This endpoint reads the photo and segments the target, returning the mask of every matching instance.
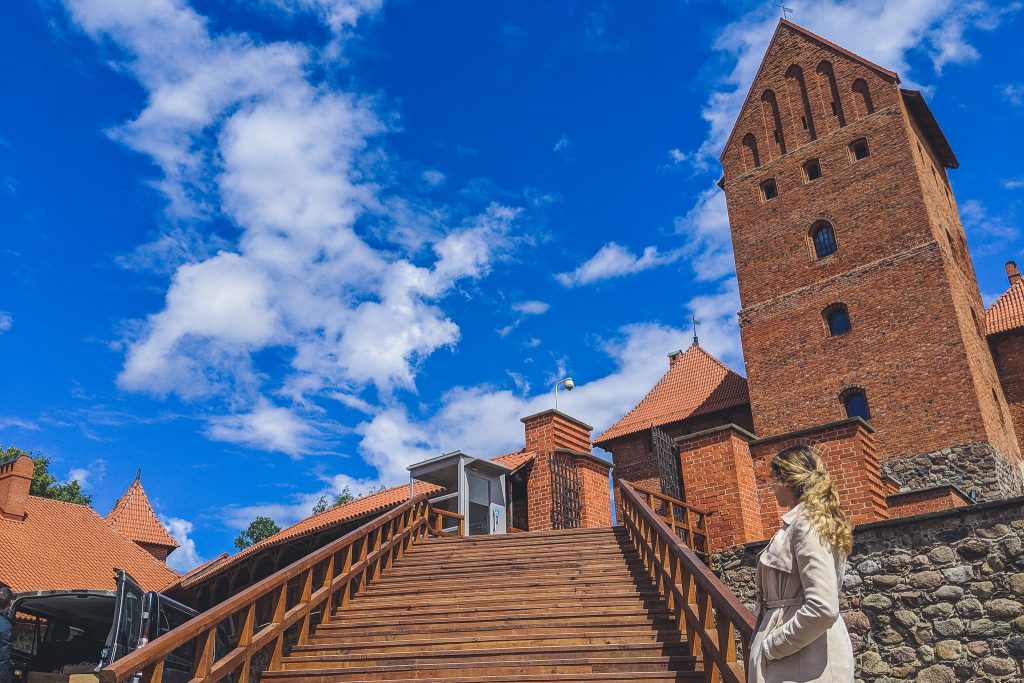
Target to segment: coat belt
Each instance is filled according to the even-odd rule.
[[[772,609],[781,607],[796,606],[802,605],[804,601],[804,597],[801,595],[796,597],[784,599],[765,601],[764,606],[768,609]]]

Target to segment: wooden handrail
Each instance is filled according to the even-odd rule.
[[[648,506],[684,541],[706,564],[709,560],[709,545],[707,531],[707,512],[706,510],[659,492],[632,483],[634,490],[646,497]]]
[[[438,536],[445,535],[444,530],[445,526],[444,522],[445,518],[456,520],[458,529],[457,536],[464,536],[464,516],[453,512],[435,508],[431,508],[429,514],[436,515],[436,518],[431,526],[432,532]]]
[[[410,545],[423,539],[431,532],[428,520],[432,511],[425,495],[421,494],[244,590],[97,672],[101,683],[120,683],[141,672],[141,683],[160,683],[167,654],[195,640],[195,662],[190,683],[214,683],[234,672],[233,683],[250,683],[250,669],[255,655],[270,647],[269,669],[279,667],[286,645],[286,630],[299,623],[298,644],[308,643],[312,615],[320,611],[322,624],[331,622],[333,605],[347,605],[354,591],[377,579],[381,572],[404,554]],[[218,624],[236,616],[240,625],[237,646],[217,658],[216,648]],[[270,600],[270,622],[257,628],[257,602],[266,597]],[[298,578],[300,593],[295,604],[289,605],[289,585]]]
[[[745,677],[737,655],[737,634],[742,643],[742,652],[747,654],[755,626],[755,617],[677,535],[628,482],[619,480],[624,525],[658,589],[686,635],[690,654],[702,654],[704,680],[709,683],[743,683]]]

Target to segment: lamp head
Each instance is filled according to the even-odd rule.
[[[566,390],[568,391],[572,391],[574,387],[574,383],[571,377],[565,379],[564,384]]]

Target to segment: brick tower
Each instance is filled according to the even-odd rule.
[[[740,323],[755,431],[760,439],[860,415],[872,424],[883,471],[912,489],[951,482],[986,499],[1021,493],[1021,452],[985,335],[985,313],[947,173],[959,163],[920,93],[900,88],[898,76],[789,22],[780,21],[721,159],[741,300]]]

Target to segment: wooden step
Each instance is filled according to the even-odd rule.
[[[590,683],[648,681],[655,683],[698,683],[704,680],[702,671],[669,671],[667,672],[627,672],[591,673],[581,675],[573,673],[561,673],[502,675],[477,675],[469,677],[449,677],[437,678],[428,676],[412,678],[390,678],[391,683],[575,683]],[[345,683],[369,683],[370,679],[351,679]],[[265,672],[264,676],[272,677],[275,672]]]

